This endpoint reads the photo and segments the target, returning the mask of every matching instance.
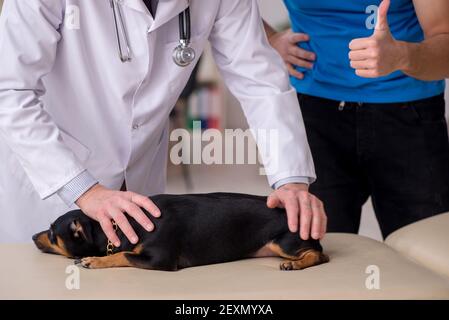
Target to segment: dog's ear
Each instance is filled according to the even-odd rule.
[[[74,238],[79,239],[83,239],[86,241],[90,241],[89,236],[88,234],[79,220],[73,220],[70,225],[70,229]]]

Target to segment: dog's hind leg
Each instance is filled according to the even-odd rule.
[[[328,262],[329,260],[328,256],[314,249],[310,249],[300,253],[295,259],[288,259],[281,262],[280,267],[281,270],[300,270]]]
[[[297,233],[287,233],[277,238],[272,242],[267,245],[270,250],[279,256],[286,259],[280,265],[280,270],[299,270],[324,263],[329,262],[329,257],[322,252],[322,248],[318,240],[302,240]]]

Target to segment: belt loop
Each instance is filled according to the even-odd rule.
[[[343,111],[345,107],[346,103],[345,101],[341,101],[338,108],[339,111]]]

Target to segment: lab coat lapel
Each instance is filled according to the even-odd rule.
[[[155,30],[172,19],[172,18],[176,17],[183,11],[187,8],[189,4],[189,0],[159,0],[155,20],[150,29],[150,32]]]
[[[126,6],[133,9],[151,16],[151,14],[144,3],[143,0],[119,0],[119,4],[121,2]]]

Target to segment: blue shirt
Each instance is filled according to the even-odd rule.
[[[423,81],[412,78],[399,71],[395,72],[388,76],[375,79],[367,79],[355,75],[355,70],[350,67],[349,55],[349,44],[353,39],[368,37],[373,34],[378,7],[381,0],[284,0],[290,15],[293,32],[307,33],[310,37],[310,42],[303,42],[298,45],[302,48],[315,53],[317,57],[313,70],[297,67],[298,71],[304,72],[305,78],[301,80],[291,77],[292,84],[298,92],[324,98],[342,101],[375,103],[404,102],[428,98],[442,93],[445,89],[445,81]],[[415,12],[412,0],[392,0],[388,16],[391,31],[395,39],[410,42],[420,42],[424,40],[424,35]]]

